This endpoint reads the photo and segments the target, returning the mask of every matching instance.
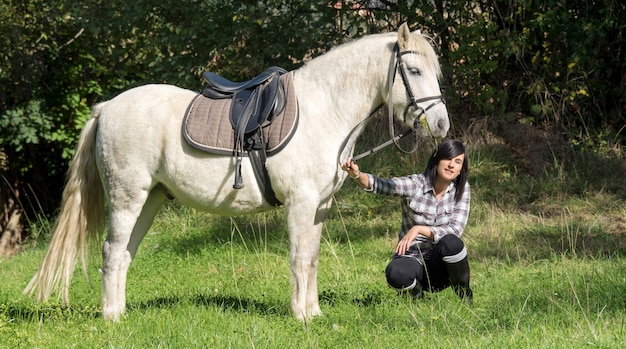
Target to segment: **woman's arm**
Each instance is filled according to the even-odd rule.
[[[424,235],[427,239],[432,240],[434,236],[430,230],[430,227],[422,225],[414,225],[400,240],[397,245],[395,251],[399,255],[403,255],[407,251],[418,235]]]

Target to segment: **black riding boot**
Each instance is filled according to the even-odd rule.
[[[447,268],[452,288],[459,297],[470,305],[472,304],[473,300],[473,293],[470,287],[470,271],[469,264],[467,256],[460,261],[456,263],[446,263]]]

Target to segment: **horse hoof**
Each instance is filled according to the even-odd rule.
[[[116,322],[120,322],[120,317],[123,312],[118,309],[103,309],[102,316],[103,314],[103,319],[106,321]]]
[[[308,312],[309,313],[302,312],[294,313],[294,316],[300,321],[304,323],[311,322],[314,318],[319,317],[324,315],[319,307],[317,309],[313,309]]]

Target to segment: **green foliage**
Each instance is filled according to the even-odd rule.
[[[5,48],[0,54],[0,129],[1,151],[10,171],[4,174],[10,182],[32,184],[40,195],[47,214],[56,208],[64,174],[80,130],[89,116],[89,107],[132,87],[147,83],[168,83],[195,90],[202,88],[201,71],[210,70],[235,80],[246,79],[273,65],[294,69],[339,43],[365,34],[395,30],[402,21],[430,35],[441,57],[444,78],[442,82],[455,131],[470,127],[472,122],[489,117],[493,120],[510,113],[521,114],[517,122],[564,134],[571,145],[593,149],[605,144],[622,144],[624,139],[624,107],[626,95],[623,91],[626,4],[612,0],[604,0],[594,3],[579,0],[538,2],[522,0],[482,2],[426,1],[341,1],[330,4],[326,1],[261,0],[251,1],[181,0],[174,5],[148,0],[128,1],[76,0],[7,0],[0,3],[0,44]]]
[[[454,97],[450,98],[452,110],[464,110],[464,116],[497,115],[507,111],[507,95],[503,88],[506,84],[506,79],[499,75],[499,71],[506,59],[503,54],[503,40],[500,36],[498,26],[485,14],[477,15],[475,8],[459,8],[460,13],[459,17],[466,19],[452,31],[446,41],[450,49],[445,53],[445,58],[450,64],[443,64],[444,74],[444,83]]]
[[[208,59],[205,69],[221,73],[235,80],[239,80],[252,77],[269,66],[275,65],[290,70],[298,67],[308,58],[324,52],[342,38],[337,36],[333,22],[334,12],[324,3],[275,0],[249,2],[213,1],[208,6],[208,13],[222,14],[208,17],[204,25],[208,30],[205,38],[214,49],[204,58]]]
[[[24,151],[24,144],[38,144],[44,142],[49,141],[51,137],[49,137],[53,124],[52,118],[41,111],[41,101],[37,100],[32,100],[24,109],[20,108],[16,110],[9,110],[5,112],[5,117],[0,120],[0,126],[5,132],[1,134],[0,142],[6,146],[13,146],[15,150],[19,152]]]
[[[622,19],[626,13],[626,5],[608,0],[593,4],[586,1],[569,1],[565,7],[559,2],[529,2],[525,1],[497,2],[487,5],[475,5],[467,14],[468,20],[460,23],[454,32],[459,34],[458,42],[461,60],[453,56],[452,65],[455,72],[467,72],[461,81],[476,81],[467,89],[460,90],[462,96],[475,95],[465,99],[485,113],[497,115],[504,111],[520,111],[534,116],[538,124],[549,127],[590,127],[598,129],[608,127],[619,132],[625,120],[619,110],[623,110],[625,100],[621,85],[624,72],[624,25]],[[484,90],[482,86],[493,86],[486,95],[496,109],[484,109],[481,96]]]

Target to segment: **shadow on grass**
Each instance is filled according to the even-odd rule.
[[[33,303],[18,303],[4,302],[0,307],[0,314],[2,314],[12,321],[17,321],[34,322],[55,320],[78,319],[91,319],[101,317],[101,308],[92,306],[64,306],[57,303],[47,303],[43,304]]]
[[[322,306],[332,307],[339,303],[351,303],[359,307],[366,307],[381,304],[385,302],[385,300],[389,298],[389,294],[378,290],[370,290],[365,292],[359,296],[353,297],[346,293],[332,289],[327,289],[320,292],[319,297],[319,301]]]
[[[241,297],[222,295],[214,295],[199,294],[191,296],[187,299],[176,296],[166,297],[161,297],[137,303],[128,303],[128,311],[138,310],[143,311],[154,309],[166,309],[175,307],[183,303],[190,302],[194,307],[207,308],[218,308],[224,311],[231,311],[246,314],[252,313],[264,316],[270,316],[291,317],[292,315],[286,304],[281,302],[261,301],[245,297]],[[319,298],[320,304],[332,307],[334,304],[342,302],[349,302],[361,307],[366,307],[382,303],[390,295],[377,291],[367,292],[357,297],[352,298],[347,294],[340,294],[331,290],[325,290],[320,293]]]
[[[127,313],[135,311],[145,311],[153,309],[170,309],[185,303],[189,303],[196,307],[203,308],[217,307],[225,311],[233,311],[243,313],[253,313],[265,316],[290,316],[290,312],[284,304],[273,304],[269,302],[262,302],[252,299],[230,296],[211,296],[199,294],[186,299],[179,296],[161,297],[137,303],[131,302],[127,304]],[[6,302],[0,305],[0,314],[11,321],[32,322],[64,320],[89,319],[102,318],[101,307],[73,305],[68,307],[52,303],[43,304],[31,303],[16,303]]]
[[[244,297],[240,297],[220,295],[216,295],[196,294],[187,299],[177,296],[165,297],[161,297],[137,303],[128,303],[128,311],[139,310],[143,311],[153,309],[172,308],[178,305],[188,302],[197,307],[207,308],[214,307],[219,308],[225,311],[232,311],[244,313],[253,313],[266,316],[285,316],[290,315],[289,309],[282,304],[260,301]]]
[[[262,301],[245,297],[221,295],[193,294],[188,297],[174,295],[167,297],[159,297],[139,302],[128,302],[126,314],[137,311],[143,312],[156,309],[171,309],[186,304],[190,304],[195,307],[202,308],[218,308],[224,311],[231,311],[246,314],[255,314],[265,316],[277,316],[282,317],[293,316],[285,303],[268,300]],[[13,321],[34,322],[64,320],[89,319],[102,318],[101,306],[85,306],[75,305],[67,307],[57,303],[49,303],[41,304],[30,302],[11,303],[7,301],[0,305],[0,314]],[[368,307],[383,303],[390,295],[380,290],[365,290],[362,294],[355,297],[350,293],[328,289],[321,292],[319,296],[320,305],[324,307],[331,307],[341,303],[350,303],[360,307]]]

